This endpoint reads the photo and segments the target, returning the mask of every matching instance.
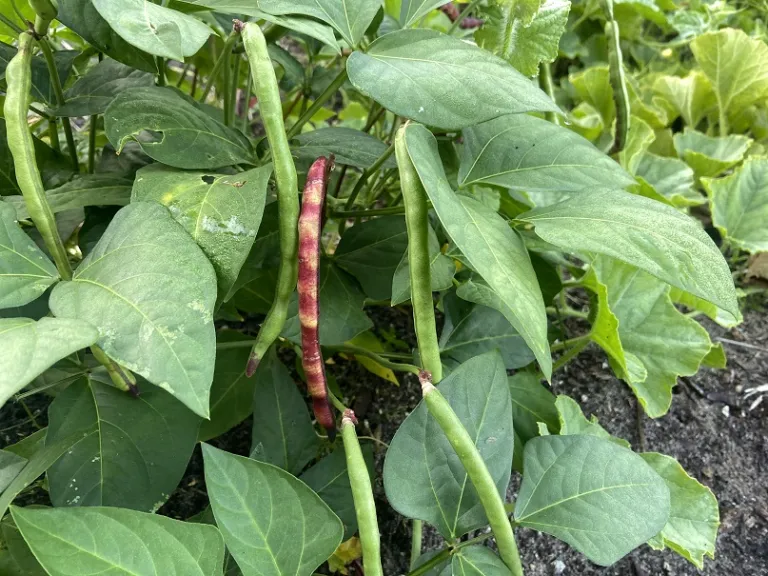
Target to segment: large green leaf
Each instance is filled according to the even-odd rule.
[[[72,281],[57,284],[50,297],[51,310],[58,316],[87,320],[100,329],[99,344],[113,359],[174,395],[203,418],[209,416],[209,392],[212,380],[215,352],[215,336],[212,314],[216,298],[216,279],[212,266],[195,242],[173,218],[166,208],[155,203],[139,202],[125,207],[118,212],[97,244],[76,270]]]
[[[307,485],[278,467],[228,453],[204,444],[205,474],[207,489],[216,521],[223,535],[228,548],[243,572],[244,576],[272,575],[310,576],[317,567],[328,559],[342,541],[343,524],[332,511]]]
[[[194,55],[202,46],[213,32],[208,26],[191,16],[153,3],[149,0],[91,0],[95,8],[117,34],[130,44],[150,54],[165,58],[183,61],[185,57]]]
[[[406,29],[388,34],[375,41],[366,53],[354,52],[346,62],[351,82],[357,88],[393,112],[431,126],[451,130],[459,129],[506,114],[533,111],[560,111],[552,100],[506,62],[484,50],[453,37],[429,29]]]
[[[49,576],[42,567],[33,554],[31,550],[25,541],[10,515],[7,515],[0,523],[0,541],[7,547],[8,551],[18,568],[20,574],[27,576]],[[5,576],[13,576],[17,573],[6,574],[2,569],[2,565],[0,563],[0,572]]]
[[[494,184],[515,190],[548,193],[574,192],[599,186],[615,186],[619,188],[633,184],[634,180],[613,160],[576,133],[539,118],[523,114],[505,116],[463,130],[464,143],[458,181],[462,187],[477,183]]]
[[[320,304],[319,335],[321,344],[329,346],[342,344],[374,326],[363,310],[365,295],[360,289],[354,279],[329,260],[322,259],[320,265],[320,276],[319,299]],[[285,338],[297,343],[301,342],[300,323],[298,313],[298,297],[294,294],[288,308],[288,318],[281,335]]]
[[[525,473],[515,508],[515,519],[521,525],[548,533],[564,541],[598,564],[604,566],[612,564],[659,532],[667,522],[670,510],[669,490],[661,477],[636,454],[611,442],[592,436],[544,436],[530,440],[525,447],[524,463]]]
[[[251,458],[277,466],[294,475],[298,474],[310,460],[316,457],[319,445],[319,440],[314,430],[305,401],[287,369],[278,358],[273,347],[260,363],[254,376],[255,382],[253,408],[254,415],[253,424]]]
[[[749,252],[759,252],[768,251],[768,228],[765,224],[768,220],[768,158],[754,157],[746,160],[742,167],[732,174],[720,179],[704,179],[703,183],[709,197],[713,222],[727,240],[735,246]]]
[[[157,68],[154,56],[135,48],[127,42],[111,28],[109,24],[99,13],[91,0],[59,0],[57,19],[68,28],[79,35],[97,50],[112,58],[129,66],[142,70],[155,73]]]
[[[688,376],[695,374],[704,358],[710,350],[711,344],[708,334],[696,321],[679,312],[672,303],[669,295],[670,287],[649,274],[611,258],[598,258],[593,263],[598,279],[608,287],[608,305],[619,321],[619,334],[627,362],[627,374],[618,373],[631,386],[645,410],[652,417],[659,417],[668,411],[672,398],[672,389],[679,375]],[[635,366],[639,362],[645,368],[645,372]]]
[[[716,538],[720,520],[717,500],[711,490],[687,474],[680,464],[672,457],[656,453],[645,453],[640,456],[665,480],[670,492],[671,507],[669,519],[661,532],[648,543],[655,549],[662,549],[666,546],[683,556],[700,569],[703,568],[705,555],[714,559]]]
[[[324,457],[302,474],[299,479],[308,485],[334,512],[340,519],[344,525],[344,540],[351,538],[356,532],[358,527],[344,449],[342,445],[335,448],[333,452]],[[373,452],[370,443],[362,445],[362,449],[369,475],[373,478]]]
[[[363,169],[370,167],[387,149],[387,145],[369,134],[361,131],[343,127],[331,127],[312,131],[301,134],[296,137],[296,144],[293,148],[293,152],[298,158],[313,161],[320,156],[334,155],[337,164],[354,166]],[[395,166],[394,158],[390,158],[383,166],[390,168]]]
[[[209,174],[202,172],[184,172],[156,164],[141,169],[137,172],[132,193],[132,201],[154,201],[163,204],[199,245],[213,265],[217,275],[220,299],[224,298],[234,284],[252,246],[261,222],[266,199],[268,181],[272,171],[271,164],[233,175]]]
[[[571,4],[570,0],[544,0],[530,23],[520,17],[517,2],[506,2],[491,6],[482,12],[484,23],[474,35],[479,46],[505,59],[524,75],[531,77],[537,75],[541,62],[551,63],[557,58],[560,39],[565,30]]]
[[[113,100],[105,113],[105,130],[110,141],[119,153],[128,140],[136,140],[147,155],[162,163],[179,168],[200,169],[211,169],[241,163],[252,163],[254,156],[252,146],[246,137],[238,131],[225,126],[211,117],[196,104],[175,89],[158,87],[139,87],[123,91]]]
[[[456,266],[451,258],[442,253],[440,243],[434,230],[429,225],[428,232],[428,244],[430,256],[430,279],[432,292],[437,292],[450,289],[453,285],[452,281],[456,271]],[[395,306],[411,299],[410,268],[407,249],[406,249],[393,275],[391,293],[391,306]]]
[[[706,33],[695,38],[690,46],[699,65],[710,81],[716,96],[718,107],[722,114],[735,115],[753,103],[768,97],[768,47],[762,40],[749,37],[744,31],[731,28],[726,28],[716,32]]]
[[[0,450],[0,492],[1,494],[27,464],[27,459],[17,455],[15,453],[3,450]]]
[[[752,142],[751,138],[741,135],[731,135],[724,137],[714,137],[692,130],[687,129],[682,133],[674,134],[674,144],[676,152],[695,172],[698,177],[712,177],[717,176],[729,168],[741,162]]]
[[[616,258],[648,272],[664,281],[701,297],[734,314],[739,312],[731,273],[721,253],[706,233],[695,220],[671,207],[656,201],[620,191],[601,189],[569,199],[549,207],[537,208],[518,217],[519,221],[534,226],[537,235],[546,241],[573,252],[593,252]]]
[[[116,576],[156,576],[160,574],[183,574],[187,576],[221,576],[225,550],[221,535],[215,527],[201,524],[183,522],[165,517],[129,510],[109,508],[34,509],[13,507],[12,511],[13,519],[35,555],[50,576],[65,576],[73,574],[108,574]]]
[[[140,71],[109,58],[102,61],[92,68],[64,93],[66,103],[53,112],[58,116],[86,116],[104,113],[110,103],[119,93],[130,88],[137,87],[152,86],[154,82],[153,75]]]
[[[449,441],[427,409],[422,401],[400,426],[387,451],[383,472],[384,486],[389,502],[395,510],[407,517],[425,520],[434,525],[445,538],[456,538],[487,523],[486,516],[476,492]],[[510,478],[514,443],[512,411],[504,364],[499,354],[494,352],[472,358],[442,380],[438,387],[449,402],[476,445],[495,482],[500,495],[504,495]]]
[[[217,350],[213,380],[210,396],[210,419],[202,422],[199,434],[199,442],[207,441],[226,432],[247,418],[253,410],[253,391],[257,380],[245,377],[245,370],[250,351],[249,347],[241,346],[236,348]],[[230,343],[250,339],[239,332],[225,329],[217,334],[217,343]]]
[[[200,419],[171,395],[156,387],[142,385],[141,396],[137,399],[96,378],[82,378],[59,394],[49,408],[49,426],[45,442],[49,445],[80,431],[82,438],[47,471],[52,504],[57,507],[70,506],[109,506],[154,512],[165,502],[184,474],[196,442]]]
[[[638,156],[634,174],[653,187],[656,192],[674,206],[683,207],[698,205],[706,202],[705,197],[694,189],[694,172],[686,163],[678,159],[648,153],[644,153]]]
[[[53,318],[43,318],[37,322],[27,318],[0,318],[0,348],[3,352],[0,358],[0,406],[4,405],[8,399],[59,360],[96,342],[99,337],[99,333],[94,326],[81,319]]]
[[[363,222],[354,226],[345,232],[334,254],[335,263],[357,278],[367,295],[374,300],[385,300],[391,298],[393,277],[408,245],[408,241],[405,220],[402,216],[386,216]]]
[[[409,154],[418,172],[423,185],[444,228],[474,270],[480,274],[503,306],[491,306],[501,310],[534,353],[545,375],[549,377],[551,370],[551,360],[547,337],[547,322],[542,295],[526,249],[521,239],[498,214],[475,199],[458,195],[452,190],[446,178],[438,152],[435,137],[422,125],[410,125],[406,131],[406,141]]]
[[[53,212],[57,213],[89,206],[103,206],[107,205],[124,206],[128,204],[130,200],[132,181],[113,174],[88,174],[74,179],[58,187],[45,191],[48,202]],[[15,207],[17,218],[26,220],[29,216],[23,196],[7,196],[3,199]]]
[[[9,203],[0,201],[0,309],[26,305],[41,296],[44,291],[58,280],[59,276],[55,266],[26,233],[18,227],[16,211]]]
[[[653,91],[670,105],[683,119],[688,127],[695,128],[704,117],[717,105],[716,98],[709,80],[702,72],[696,70],[689,73],[686,77],[682,78],[675,76],[660,76],[653,82]]]

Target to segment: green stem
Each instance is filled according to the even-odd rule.
[[[728,135],[729,129],[727,117],[725,110],[722,105],[721,99],[718,96],[718,119],[719,133],[720,137],[725,137]]]
[[[156,57],[156,63],[158,71],[157,85],[162,87],[166,85],[166,79],[165,66],[166,62],[164,58],[160,57]]]
[[[341,87],[346,81],[348,77],[345,64],[342,62],[342,70],[332,82],[328,86],[324,91],[300,117],[292,127],[287,131],[287,137],[289,140],[299,134],[304,125],[310,120]]]
[[[555,97],[554,84],[552,76],[551,67],[548,62],[542,62],[540,69],[540,84],[542,89],[550,98],[554,102],[556,102]],[[547,120],[559,126],[561,123],[560,116],[554,112],[547,112],[546,115]]]
[[[51,143],[51,147],[58,152],[61,152],[58,130],[57,118],[48,118],[48,133],[49,139]]]
[[[91,351],[94,357],[106,370],[116,388],[138,397],[138,389],[136,385],[136,377],[129,371],[121,366],[113,360],[97,345],[91,345]]]
[[[200,102],[204,102],[207,98],[222,68],[228,59],[231,52],[239,37],[239,32],[233,31],[226,39],[222,52],[218,57],[204,87],[203,92],[199,99]]]
[[[569,307],[558,307],[560,308],[552,307],[546,307],[546,312],[550,314],[560,314],[560,315],[578,318],[584,319],[588,319],[589,316],[588,313],[582,312]]]
[[[231,102],[231,87],[232,82],[231,77],[232,73],[231,60],[231,51],[226,54],[225,62],[223,66],[223,77],[222,82],[223,88],[222,92],[224,125],[231,126],[232,117]]]
[[[344,404],[339,398],[335,396],[332,391],[328,390],[328,395],[329,399],[333,405],[337,410],[343,414],[348,408]]]
[[[429,572],[436,567],[450,559],[455,549],[448,547],[417,568],[410,571],[406,576],[421,576]]]
[[[412,522],[412,532],[411,543],[410,562],[409,566],[412,570],[421,553],[423,532],[423,520],[413,519]]]
[[[387,148],[387,149],[374,163],[362,173],[345,204],[345,209],[350,211],[357,197],[366,184],[371,175],[375,174],[392,155],[395,151],[395,145],[394,143]]]
[[[396,215],[405,213],[405,206],[400,205],[391,207],[366,210],[350,210],[338,211],[329,213],[331,218],[353,218],[389,215]]]
[[[21,28],[14,22],[5,16],[4,14],[0,13],[0,22],[1,22],[14,31],[17,35],[24,31]]]
[[[96,147],[97,125],[98,114],[90,116],[89,129],[89,138],[88,161],[88,173],[93,174],[95,170],[95,157]]]
[[[42,38],[38,43],[42,51],[49,73],[56,101],[58,107],[62,107],[66,102],[52,50],[46,38]],[[68,148],[74,171],[79,172],[79,162],[70,121],[69,118],[63,118],[62,121]]]
[[[588,334],[576,337],[560,342],[553,343],[550,347],[551,352],[562,350],[581,343],[584,341],[589,341],[591,335]]]
[[[180,75],[175,85],[178,89],[181,86],[186,78],[186,76],[191,67],[191,62],[187,62],[180,73]]]
[[[554,373],[576,357],[589,345],[590,341],[589,338],[581,341],[567,351],[553,364],[552,373]]]
[[[473,440],[448,402],[438,389],[434,387],[427,373],[421,373],[420,378],[424,400],[430,413],[440,426],[456,453],[476,491],[484,509],[495,538],[501,559],[507,566],[513,576],[523,576],[523,570],[512,527],[506,511],[505,506],[494,481]]]
[[[447,33],[447,34],[451,35],[458,29],[462,22],[469,14],[480,2],[480,0],[474,0],[467,5],[457,18],[452,24]]]
[[[420,370],[417,366],[410,364],[393,362],[376,353],[365,348],[348,345],[342,345],[338,346],[328,346],[326,347],[337,351],[354,355],[366,356],[386,368],[396,371],[407,372],[415,374],[419,374]]]

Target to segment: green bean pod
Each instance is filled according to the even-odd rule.
[[[286,134],[278,85],[273,66],[268,53],[266,40],[259,26],[254,23],[247,23],[242,28],[242,38],[251,69],[255,93],[258,99],[260,112],[272,154],[279,207],[280,263],[275,298],[257,337],[246,368],[247,377],[253,376],[260,360],[280,334],[286,321],[289,302],[297,284],[298,270],[298,225],[299,211],[298,178]]]
[[[383,576],[380,552],[380,535],[371,482],[358,439],[355,428],[357,420],[352,410],[347,409],[344,413],[341,427],[348,474],[352,491],[355,510],[358,523],[362,552],[364,572],[366,576]]]
[[[523,576],[523,570],[513,532],[503,501],[499,494],[495,483],[472,439],[446,399],[432,383],[431,375],[423,370],[419,375],[423,396],[430,414],[437,422],[452,446],[477,492],[494,534],[501,558],[510,570],[513,576]]]
[[[395,140],[395,152],[400,175],[400,182],[405,210],[405,215],[408,238],[408,253],[411,296],[416,334],[422,366],[431,373],[435,383],[442,378],[442,367],[435,323],[434,305],[431,286],[430,256],[428,241],[428,210],[427,197],[418,174],[408,153],[405,136],[408,124],[404,124],[398,131]]]
[[[613,92],[616,111],[616,126],[614,142],[611,152],[615,153],[621,151],[625,147],[630,126],[630,104],[626,78],[623,65],[623,58],[620,43],[619,27],[614,18],[613,0],[604,0],[603,7],[607,21],[605,31],[608,42],[609,67],[610,81]]]
[[[30,33],[24,32],[19,37],[17,53],[8,64],[5,73],[7,88],[4,110],[7,132],[7,141],[13,159],[17,182],[22,192],[29,215],[43,238],[62,278],[66,280],[71,279],[72,273],[67,254],[56,226],[54,215],[47,200],[40,174],[37,167],[33,138],[29,130],[27,120],[27,112],[30,102],[31,73],[34,39]]]

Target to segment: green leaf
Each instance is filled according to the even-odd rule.
[[[408,241],[405,220],[402,216],[386,216],[363,222],[354,226],[345,232],[334,254],[335,263],[357,278],[367,295],[374,300],[388,300],[392,294],[393,276],[408,246]]]
[[[518,16],[515,4],[506,3],[491,6],[482,12],[484,25],[478,29],[474,36],[478,45],[507,61],[525,76],[537,76],[541,62],[551,63],[557,58],[560,39],[565,29],[571,4],[569,0],[544,0],[532,20],[528,22]]]
[[[12,511],[13,519],[35,555],[50,576],[64,576],[74,573],[107,573],[117,576],[154,576],[158,574],[182,574],[190,576],[221,576],[225,549],[221,535],[215,527],[199,524],[182,522],[165,517],[129,510],[109,508],[34,509],[13,507]]]
[[[0,309],[26,305],[41,296],[44,291],[58,280],[59,275],[55,266],[26,233],[18,227],[16,211],[9,203],[0,201]]]
[[[463,576],[510,576],[511,572],[495,552],[488,548],[482,545],[474,545],[458,549],[451,557],[451,564],[450,568],[443,571],[440,575],[452,576],[450,575]]]
[[[117,34],[130,44],[150,54],[165,58],[183,61],[185,57],[195,55],[213,32],[208,26],[189,15],[155,4],[148,0],[118,0],[117,5],[114,0],[91,0],[95,8]]]
[[[429,415],[425,403],[421,402],[400,426],[387,452],[383,472],[384,486],[388,500],[394,509],[408,518],[422,519],[434,525],[445,538],[456,538],[488,523],[476,492],[450,443],[434,419]],[[514,443],[512,413],[505,368],[500,355],[494,352],[475,357],[460,366],[437,385],[473,439],[495,482],[500,495],[504,495],[510,478]]]
[[[580,99],[593,107],[600,115],[604,126],[610,128],[616,116],[616,112],[610,80],[609,67],[605,64],[588,68],[578,73],[570,75],[568,78]]]
[[[571,198],[550,207],[538,208],[519,216],[518,221],[535,226],[536,234],[546,241],[573,252],[592,252],[613,257],[646,271],[662,280],[707,300],[734,314],[738,313],[735,291],[730,271],[720,251],[696,221],[673,208],[652,200],[624,192],[602,189]]]
[[[110,103],[119,93],[130,88],[152,86],[154,82],[153,75],[140,71],[111,59],[106,59],[94,66],[71,87],[64,94],[66,103],[53,111],[58,116],[69,117],[86,116],[104,113]]]
[[[121,206],[127,205],[130,200],[132,181],[107,172],[106,174],[89,174],[78,177],[58,187],[45,191],[48,202],[54,214],[89,206],[104,206],[108,205]],[[23,196],[6,196],[2,198],[16,209],[16,218],[28,220],[29,216]]]
[[[621,165],[631,173],[635,173],[641,158],[645,155],[656,138],[654,130],[644,120],[632,115],[630,122],[630,127],[626,144],[623,150],[619,152],[619,158]]]
[[[233,175],[209,174],[202,172],[184,172],[156,164],[141,169],[137,172],[132,193],[132,201],[154,201],[163,204],[198,244],[213,265],[217,276],[220,301],[229,293],[250,251],[261,222],[266,199],[268,181],[272,171],[271,164]]]
[[[531,372],[521,371],[507,378],[511,398],[515,433],[524,443],[538,436],[538,422],[544,422],[552,433],[556,433],[559,429],[558,411],[555,406],[555,398],[548,388],[541,384],[539,378]]]
[[[547,321],[540,289],[526,249],[521,239],[498,214],[473,198],[457,195],[448,184],[438,153],[436,139],[424,126],[412,125],[407,128],[406,139],[409,154],[418,172],[423,185],[444,228],[474,270],[487,282],[490,290],[503,306],[493,306],[503,313],[534,353],[546,377],[551,374],[551,360],[547,337]]]
[[[356,532],[358,527],[351,487],[348,474],[345,454],[343,446],[337,446],[332,452],[320,460],[301,475],[299,479],[312,489],[333,511],[341,520],[344,526],[344,540],[351,538]],[[362,449],[369,475],[373,478],[373,451],[370,444],[364,444]]]
[[[245,136],[213,119],[195,103],[173,88],[146,87],[129,89],[120,93],[112,102],[105,113],[105,128],[107,136],[119,153],[129,140],[136,140],[146,154],[159,162],[178,168],[211,169],[241,163],[252,163],[254,156],[252,146]]]
[[[50,106],[57,104],[55,91],[45,59],[41,56],[34,56],[31,63],[31,98],[37,102],[44,102]],[[75,50],[58,50],[53,52],[55,65],[61,83],[65,84],[72,70],[74,60],[80,53]],[[16,55],[17,49],[10,45],[0,42],[0,80],[5,90],[5,69],[11,58]],[[26,27],[26,22],[22,27]],[[18,35],[14,34],[14,38]]]
[[[10,555],[20,571],[19,574],[26,576],[48,576],[45,571],[35,557],[25,541],[10,515],[7,515],[0,523],[0,543],[4,543],[7,548]],[[0,563],[0,572],[5,576],[9,576],[2,570],[2,566]],[[11,573],[11,576],[16,573]]]
[[[68,28],[80,36],[97,50],[116,60],[134,68],[153,73],[158,70],[153,56],[135,48],[114,31],[109,24],[99,13],[91,0],[58,0],[58,12],[57,19]]]
[[[768,228],[765,224],[768,219],[768,158],[758,157],[750,157],[735,173],[720,179],[703,179],[702,182],[709,197],[713,223],[727,240],[735,246],[751,253],[768,251]],[[738,313],[724,306],[719,305],[729,312]]]
[[[598,565],[605,566],[612,564],[659,532],[668,520],[670,509],[670,495],[665,483],[640,456],[611,442],[592,436],[550,436],[533,438],[526,444],[524,459],[525,473],[515,508],[515,519],[521,525],[548,533],[567,543]]]
[[[738,316],[733,315],[704,300],[682,290],[673,287],[670,292],[670,296],[673,302],[677,304],[681,304],[692,310],[701,312],[721,326],[728,328],[733,328],[743,322],[743,316],[740,310]]]
[[[574,192],[597,186],[615,186],[619,188],[633,184],[634,180],[613,160],[576,133],[539,118],[523,114],[505,116],[463,130],[464,143],[459,174],[459,184],[463,187],[478,183],[493,184],[516,190],[547,193]]]
[[[714,560],[716,539],[720,520],[717,500],[711,490],[690,476],[686,472],[674,458],[659,453],[645,453],[640,456],[665,480],[670,493],[671,508],[669,519],[661,532],[648,543],[656,549],[670,548],[691,562],[700,569],[703,569],[705,555]]]
[[[695,172],[698,177],[714,177],[741,162],[752,142],[750,138],[740,135],[731,135],[724,137],[713,137],[694,130],[687,129],[682,133],[675,133],[674,138],[674,145],[677,153]]]
[[[448,294],[443,301],[445,320],[439,343],[442,362],[452,369],[473,357],[498,349],[508,370],[528,365],[534,360],[534,355],[523,339],[502,313],[492,308],[478,304],[468,304],[463,302],[456,296]],[[462,298],[467,295],[461,286],[457,294]],[[473,297],[467,300],[474,301]]]
[[[336,164],[353,166],[363,169],[370,167],[387,149],[388,145],[367,133],[349,128],[339,127],[330,127],[304,133],[297,136],[295,140],[296,144],[293,149],[293,153],[300,159],[312,161],[321,156],[334,155]],[[389,168],[395,167],[394,158],[390,158],[383,166]]]
[[[253,393],[256,383],[255,378],[246,378],[245,370],[250,351],[248,347],[242,347],[217,350],[213,381],[210,394],[210,420],[203,420],[200,429],[198,440],[204,442],[223,434],[247,418],[253,412]],[[217,334],[217,343],[230,343],[250,339],[239,332],[231,330],[223,330]]]
[[[154,203],[132,203],[118,212],[97,244],[76,270],[72,281],[57,284],[50,296],[50,308],[58,316],[87,320],[99,328],[99,344],[109,356],[122,365],[176,396],[194,412],[204,417],[209,416],[209,391],[211,386],[215,353],[215,335],[212,316],[216,295],[216,282],[213,268],[195,242],[172,217],[166,208]]]
[[[560,111],[552,100],[506,62],[482,49],[453,37],[428,29],[406,29],[388,34],[376,40],[365,53],[355,51],[347,60],[347,70],[354,86],[394,113],[440,128],[450,130],[459,129],[506,114],[533,111]]]
[[[319,333],[320,343],[325,346],[340,345],[374,326],[363,310],[365,295],[350,276],[329,260],[321,259],[319,297],[320,306]],[[281,336],[297,343],[301,342],[300,331],[300,323],[298,315],[298,299],[295,293],[289,305],[287,320]]]
[[[214,515],[229,550],[246,576],[255,576],[264,574],[308,576],[330,556],[342,541],[343,525],[329,507],[305,484],[279,467],[224,452],[204,443],[203,448],[206,484]]]
[[[341,49],[335,36],[333,28],[310,18],[275,15],[259,11],[255,9],[250,9],[251,15],[258,19],[262,19],[268,22],[310,37],[316,39],[330,47],[333,51],[340,54]]]
[[[672,389],[678,377],[694,375],[712,346],[707,332],[694,320],[685,316],[676,309],[669,296],[670,287],[652,276],[638,269],[609,258],[599,258],[592,262],[598,277],[602,283],[608,286],[608,305],[619,321],[619,335],[627,360],[628,374],[619,374],[632,388],[648,415],[655,418],[667,413],[672,399]],[[632,366],[639,362],[645,367],[645,374]]]
[[[762,40],[750,38],[744,31],[731,28],[726,28],[721,30],[700,35],[692,41],[690,47],[701,69],[708,78],[716,95],[718,107],[722,114],[734,115],[756,102],[768,97],[768,47]]]
[[[671,158],[648,153],[640,155],[635,170],[635,174],[649,184],[658,193],[672,205],[679,208],[704,204],[707,199],[694,189],[694,172],[686,163],[676,158]]]
[[[1,494],[17,476],[27,463],[27,459],[5,450],[0,450],[0,492]]]
[[[83,438],[55,463],[47,473],[52,504],[57,507],[72,506],[107,506],[154,512],[165,502],[183,477],[196,442],[200,419],[169,394],[155,387],[143,386],[138,400],[95,378],[81,378],[59,394],[49,408],[49,424],[46,445],[80,432]]]
[[[589,420],[585,417],[578,403],[568,396],[562,395],[558,395],[555,404],[558,415],[560,435],[584,435],[593,436],[607,440],[625,448],[631,448],[630,443],[622,438],[613,436],[600,425],[596,417],[592,415]]]
[[[433,229],[429,225],[428,234],[428,244],[430,256],[430,276],[431,288],[434,293],[450,289],[453,284],[453,278],[456,272],[456,266],[451,258],[442,253],[439,241]],[[411,299],[410,273],[407,247],[392,277],[392,287],[391,306],[395,306]]]
[[[402,0],[400,7],[400,11],[399,20],[400,24],[403,28],[410,27],[417,23],[421,18],[433,10],[445,4],[449,3],[449,0]]]
[[[653,91],[670,105],[683,119],[688,127],[695,128],[708,113],[717,106],[716,98],[709,80],[701,71],[693,70],[684,79],[676,76],[660,76],[653,82]]]
[[[273,347],[259,364],[253,379],[255,380],[253,409],[254,415],[252,438],[251,458],[277,466],[294,475],[298,474],[310,460],[316,457],[319,445],[319,440],[314,430],[305,401],[287,369],[278,358]]]
[[[0,318],[0,349],[4,351],[0,359],[0,406],[4,405],[11,397],[59,360],[96,342],[99,336],[98,331],[89,323],[80,319],[52,318],[43,318],[37,322],[27,318]]]

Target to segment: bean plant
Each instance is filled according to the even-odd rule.
[[[399,513],[411,525],[410,575],[524,575],[515,533],[522,526],[560,539],[598,565],[612,565],[639,546],[672,550],[700,568],[714,555],[719,518],[717,499],[674,459],[613,436],[566,394],[567,365],[590,345],[602,350],[613,373],[634,392],[641,418],[667,414],[678,378],[726,365],[725,353],[696,319],[703,314],[727,328],[738,325],[746,260],[767,248],[768,49],[759,10],[749,6],[569,0],[475,0],[464,5],[428,0],[0,0],[0,87],[4,92],[0,139],[0,408],[44,406],[47,426],[0,450],[0,571],[1,575],[241,575],[384,574],[380,518]],[[364,369],[382,398],[390,386],[413,387],[421,396],[392,438],[382,438],[351,407]],[[171,517],[168,508],[200,443],[208,505],[190,518]],[[253,421],[248,457],[221,449],[249,417]],[[380,321],[388,308],[413,320],[413,330],[395,331]],[[425,523],[446,541],[440,550],[423,550]],[[375,477],[374,454],[384,457],[382,478]]]

